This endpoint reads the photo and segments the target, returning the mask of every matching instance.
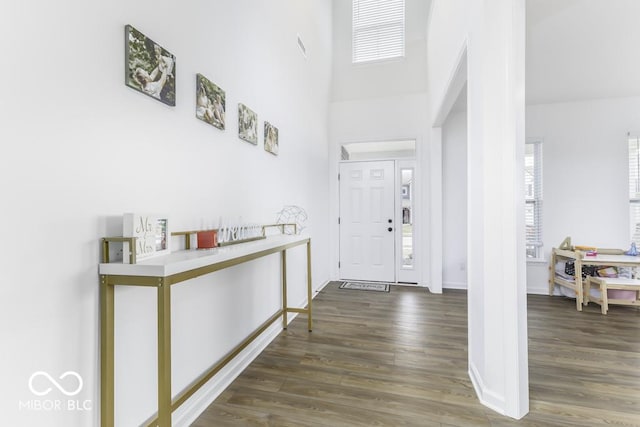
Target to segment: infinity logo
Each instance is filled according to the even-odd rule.
[[[34,387],[33,383],[35,378],[39,376],[43,376],[62,393],[67,396],[73,396],[78,394],[82,390],[83,386],[83,381],[81,376],[77,373],[73,371],[68,371],[62,374],[59,378],[60,381],[69,376],[72,376],[76,378],[78,382],[78,387],[72,391],[68,391],[46,372],[42,371],[38,371],[33,373],[29,379],[29,388],[33,394],[39,396],[43,396],[49,394],[52,390],[51,386],[42,391],[37,391]]]

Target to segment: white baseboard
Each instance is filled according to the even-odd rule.
[[[312,298],[315,298],[316,294],[320,292],[332,281],[340,281],[338,280],[330,280],[332,279],[324,281],[324,283],[313,292],[313,294]]]
[[[282,323],[277,321],[270,326],[254,341],[245,348],[241,353],[204,385],[179,407],[175,410],[172,416],[172,425],[178,427],[187,427],[191,425],[224,390],[228,387],[279,334],[282,330]],[[313,294],[312,298],[330,282],[326,280]],[[288,316],[288,324],[296,318],[298,313],[294,313]],[[297,306],[302,307],[306,305],[306,298]]]
[[[443,282],[443,289],[450,289],[467,290],[467,284],[463,282]]]
[[[541,287],[540,285],[536,286],[527,286],[527,294],[544,295],[548,295],[548,287],[545,283]],[[462,282],[443,282],[443,289],[467,290],[467,284]]]
[[[528,286],[527,289],[527,294],[542,295],[548,295],[549,293],[549,288],[546,284],[542,286]]]
[[[264,333],[246,348],[234,359],[179,407],[175,411],[172,416],[172,425],[188,427],[196,420],[217,397],[247,368],[250,364],[279,334],[282,330],[281,322],[274,322]]]
[[[505,415],[506,402],[504,397],[487,389],[482,380],[474,364],[470,362],[469,365],[469,376],[479,400],[483,405],[500,414]]]
[[[442,294],[442,290],[441,288],[439,292],[433,291],[435,290],[431,288],[433,287],[429,285],[429,282],[425,281],[420,281],[419,283],[418,281],[417,287],[419,287],[428,289],[430,293],[435,294]]]

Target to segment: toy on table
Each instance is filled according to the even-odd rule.
[[[634,256],[638,256],[638,250],[637,250],[635,242],[632,242],[629,250],[624,253],[625,255]]]

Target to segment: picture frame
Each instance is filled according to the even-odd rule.
[[[176,106],[176,57],[164,48],[130,25],[125,25],[125,84],[130,87],[163,103],[170,106]]]
[[[244,104],[238,102],[238,134],[239,138],[254,145],[258,145],[258,117],[256,113]]]
[[[169,220],[166,215],[131,213],[125,213],[123,216],[123,237],[136,237],[135,248],[128,248],[128,250],[135,251],[137,261],[153,257],[170,254],[170,241]],[[123,253],[123,260],[129,259],[128,254]]]
[[[196,74],[196,117],[201,120],[221,130],[225,130],[226,95],[225,91],[201,74]]]
[[[264,147],[266,151],[272,154],[277,156],[279,152],[279,143],[278,128],[274,126],[265,120],[264,125]]]

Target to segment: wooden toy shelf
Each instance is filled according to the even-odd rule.
[[[577,250],[573,250],[553,248],[551,252],[551,257],[549,269],[549,295],[553,295],[555,285],[563,286],[574,291],[576,295],[576,307],[578,311],[582,311],[582,307],[586,300],[584,296],[591,289],[585,288],[586,280],[582,276],[582,270],[584,266],[601,266],[624,267],[640,267],[640,256],[632,256],[615,253],[603,253],[611,250],[601,250],[596,256],[587,256],[584,252]],[[574,260],[575,272],[573,281],[561,277],[556,274],[555,267],[557,262],[564,260]]]

